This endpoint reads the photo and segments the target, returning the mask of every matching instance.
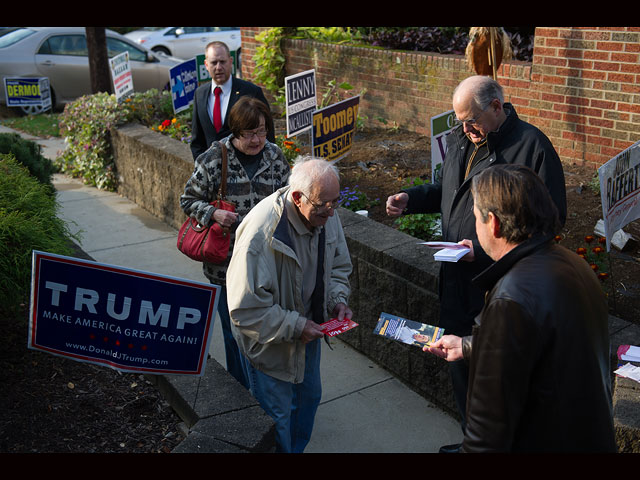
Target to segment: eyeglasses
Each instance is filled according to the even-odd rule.
[[[267,130],[263,128],[251,131],[242,131],[240,134],[241,137],[245,139],[249,139],[253,138],[254,135],[260,137],[258,138],[263,138],[267,136]]]
[[[339,199],[333,200],[334,201],[329,201],[319,204],[314,203],[307,195],[302,192],[299,192],[303,195],[316,211],[318,213],[323,213],[329,210],[336,210],[339,205]]]
[[[456,117],[455,119],[454,117],[454,126],[458,126],[464,124],[470,125],[472,126],[476,124],[478,120],[478,117],[488,109],[491,104],[491,101],[486,107],[481,110],[481,112],[474,117],[468,120],[461,120]]]

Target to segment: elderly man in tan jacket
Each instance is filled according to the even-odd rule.
[[[339,175],[335,166],[323,159],[303,157],[298,159],[293,167],[288,185],[266,198],[250,211],[237,230],[234,251],[227,273],[228,302],[233,332],[240,349],[252,392],[263,408],[276,421],[276,439],[278,452],[302,452],[310,439],[316,412],[321,396],[320,361],[321,339],[324,335],[319,325],[331,318],[351,318],[352,313],[347,305],[350,288],[348,279],[352,266],[341,223],[336,213],[340,194]]]

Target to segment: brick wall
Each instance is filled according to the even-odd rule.
[[[564,161],[600,165],[640,139],[640,31],[640,27],[537,27],[536,31],[533,62],[504,62],[498,70],[498,81],[504,86],[506,100],[513,103],[522,118],[537,126],[549,136]],[[473,74],[463,56],[437,54],[422,52],[406,52],[327,44],[303,40],[287,40],[283,42],[287,76],[313,67],[316,73],[319,94],[332,78],[339,82],[348,82],[355,87],[347,96],[354,95],[366,88],[361,100],[360,114],[366,117],[370,125],[395,125],[426,135],[430,134],[429,118],[450,109],[452,89],[463,79]],[[252,59],[257,45],[255,35],[267,27],[243,27],[243,77],[250,79],[255,65]]]

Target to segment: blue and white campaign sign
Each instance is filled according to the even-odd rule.
[[[219,286],[42,252],[33,251],[28,348],[42,351],[80,361],[103,365],[122,371],[163,374],[202,375],[206,364],[209,342],[217,307]]]
[[[306,131],[312,127],[313,113],[317,106],[316,89],[315,70],[309,70],[285,78],[286,119],[287,127],[287,136],[291,137],[299,133]]]
[[[331,161],[336,161],[348,154],[351,148],[357,124],[357,120],[360,96],[355,96],[322,109],[313,112],[313,123],[312,144],[314,156],[322,158]]]
[[[611,240],[615,232],[634,220],[640,218],[640,140],[598,168],[604,224],[604,230],[607,242],[607,251],[610,251]]]
[[[46,110],[52,107],[49,79],[47,77],[25,78],[16,78],[4,77],[6,104],[9,107],[38,106]]]
[[[436,183],[436,178],[440,177],[440,170],[445,157],[447,148],[446,143],[446,136],[450,133],[454,126],[455,116],[454,110],[450,110],[431,118],[431,157],[432,179],[432,183]]]
[[[176,65],[170,69],[170,85],[174,112],[178,113],[188,108],[193,101],[195,91],[198,86],[198,78],[196,66],[196,60],[195,58]]]

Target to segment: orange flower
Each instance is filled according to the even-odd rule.
[[[607,279],[608,279],[609,275],[607,272],[600,272],[602,273],[598,273],[597,276],[599,280],[604,281]]]
[[[596,254],[600,254],[600,253],[604,252],[604,250],[601,246],[597,246],[592,249],[592,252]]]
[[[606,244],[606,237],[600,237],[598,240],[599,243],[602,244]]]
[[[598,269],[598,265],[594,263],[591,263],[590,265],[593,271],[597,271]]]
[[[587,235],[584,240],[585,240],[586,243],[590,243],[594,240],[594,236],[592,235]]]
[[[577,253],[582,256],[582,255],[586,255],[587,251],[585,247],[580,247],[576,249],[576,253]]]
[[[562,239],[561,235],[556,235],[554,238],[554,239],[556,242],[560,242]]]

